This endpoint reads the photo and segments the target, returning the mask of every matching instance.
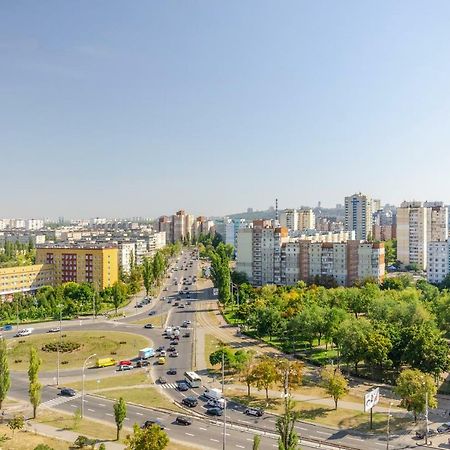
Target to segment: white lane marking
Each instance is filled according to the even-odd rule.
[[[114,417],[113,416],[113,414],[109,413],[104,413],[108,416]]]
[[[316,430],[317,435],[318,434],[327,435],[328,437],[329,433],[321,431]]]
[[[136,412],[136,415],[143,416],[143,414],[138,412]]]
[[[168,432],[169,431],[172,429],[167,427],[165,428]]]
[[[364,442],[364,441],[363,439],[350,436],[347,436],[348,439],[359,441]]]
[[[194,437],[195,435],[191,433],[185,432],[185,434],[189,436]]]
[[[91,412],[95,412],[95,410],[91,409],[88,408],[87,410]]]
[[[75,408],[78,406],[76,405],[72,404],[70,406]]]
[[[210,437],[210,441],[217,442],[219,442],[219,440],[211,438]]]
[[[295,427],[301,430],[306,431],[308,430],[308,429],[304,427],[297,426]]]
[[[106,405],[101,403],[97,404],[102,407],[105,407]]]
[[[127,417],[125,417],[125,420],[131,420]]]
[[[245,447],[241,445],[237,444],[234,445],[239,448],[243,448],[244,450]]]
[[[207,431],[207,429],[205,428],[199,427],[199,429],[203,431]]]

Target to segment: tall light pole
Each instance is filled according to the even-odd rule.
[[[58,304],[59,310],[59,342],[57,346],[57,385],[59,388],[60,374],[60,349],[62,342],[62,304]]]
[[[16,321],[17,333],[19,330],[19,310],[18,299],[16,299]]]
[[[428,390],[426,390],[425,395],[425,418],[426,422],[425,435],[425,445],[428,445],[429,424],[428,421]],[[425,384],[425,388],[427,388],[426,386]]]
[[[222,346],[222,396],[224,401],[223,418],[223,431],[222,450],[226,450],[226,422],[227,404],[226,400],[224,397],[224,365],[225,361],[224,354],[224,349]]]
[[[87,362],[92,358],[96,356],[96,354],[93,354],[86,358],[86,359],[83,364],[82,371],[82,386],[81,405],[81,418],[85,417],[84,416],[84,399],[85,389],[84,385],[85,379],[85,370]]]
[[[390,426],[391,408],[393,404],[392,401],[389,405],[387,421],[387,435],[386,446],[386,450],[389,450],[390,434]]]

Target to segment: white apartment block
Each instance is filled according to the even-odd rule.
[[[233,221],[229,218],[226,217],[219,221],[216,221],[215,226],[215,232],[220,235],[226,244],[231,244],[235,248],[235,225]]]
[[[151,233],[148,237],[148,248],[149,252],[153,255],[157,252],[157,250],[164,248],[166,245],[166,232],[162,231],[160,232],[155,232]]]
[[[251,283],[253,282],[253,243],[252,245],[253,237],[253,228],[243,228],[238,231],[237,236],[237,247],[236,270],[240,272],[244,272]]]
[[[298,211],[298,228],[300,231],[307,230],[311,230],[315,229],[315,216],[314,211],[310,208],[303,208]]]
[[[280,226],[283,227],[287,228],[289,230],[295,231],[299,229],[299,215],[297,210],[295,209],[284,209],[286,210],[280,212],[279,220],[280,222]]]
[[[129,274],[132,266],[136,264],[136,244],[133,242],[123,242],[118,244],[118,249],[119,267],[124,274]]]
[[[445,241],[448,237],[448,208],[439,202],[426,202],[423,204],[414,200],[413,202],[403,202],[397,210],[397,256],[399,261],[406,265],[416,264],[420,270],[426,270],[428,261],[427,253],[429,248],[428,243]]]
[[[27,219],[25,224],[25,228],[30,231],[32,231],[41,230],[43,227],[44,229],[44,221],[41,219]]]
[[[360,193],[345,197],[345,231],[355,230],[357,240],[367,240],[372,230],[372,200],[367,196]]]
[[[449,242],[447,239],[446,241],[434,242],[430,242],[428,245],[428,253],[427,276],[427,281],[434,284],[440,284],[450,272],[450,257]]]

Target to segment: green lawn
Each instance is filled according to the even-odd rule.
[[[139,349],[148,346],[150,342],[147,338],[133,334],[120,332],[94,331],[72,331],[63,333],[63,343],[68,341],[80,344],[80,347],[72,352],[60,353],[61,370],[77,368],[81,367],[85,359],[89,356],[95,353],[99,358],[112,357],[118,360],[137,356]],[[28,369],[30,347],[33,346],[37,349],[42,362],[41,371],[56,370],[57,360],[57,352],[53,351],[47,352],[42,350],[43,345],[50,343],[55,343],[59,342],[59,333],[51,334],[37,335],[20,338],[16,338],[8,342],[9,352],[8,357],[11,370],[23,371]],[[95,363],[94,357],[91,364]]]
[[[116,399],[123,397],[126,402],[130,402],[146,406],[169,409],[180,413],[182,409],[178,407],[167,397],[162,393],[159,387],[154,386],[147,388],[130,388],[113,390],[102,392],[101,395],[111,399]]]
[[[150,373],[142,369],[136,369],[133,373],[127,372],[117,372],[117,375],[99,379],[99,381],[95,380],[91,380],[85,381],[85,388],[88,392],[103,389],[127,386],[133,387],[131,386],[146,384],[152,384],[153,382],[150,376]],[[82,387],[80,382],[76,382],[72,383],[68,383],[66,387],[71,387],[79,391]]]

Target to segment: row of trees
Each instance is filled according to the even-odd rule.
[[[357,373],[360,362],[373,371],[391,368],[397,370],[406,365],[437,377],[449,367],[448,346],[444,336],[450,332],[450,293],[439,289],[423,281],[412,286],[408,280],[399,279],[394,283],[388,283],[384,286],[368,283],[360,287],[327,289],[323,287],[309,286],[301,282],[295,287],[265,286],[261,288],[254,288],[245,283],[239,286],[240,304],[232,311],[235,319],[239,320],[248,331],[260,338],[267,339],[285,351],[293,353],[315,347],[326,350],[330,344],[336,349],[339,360],[352,366]]]
[[[21,265],[33,264],[35,260],[35,247],[33,242],[31,238],[28,243],[21,243],[18,241],[15,242],[5,241],[3,245],[0,249],[0,268],[16,266]]]

